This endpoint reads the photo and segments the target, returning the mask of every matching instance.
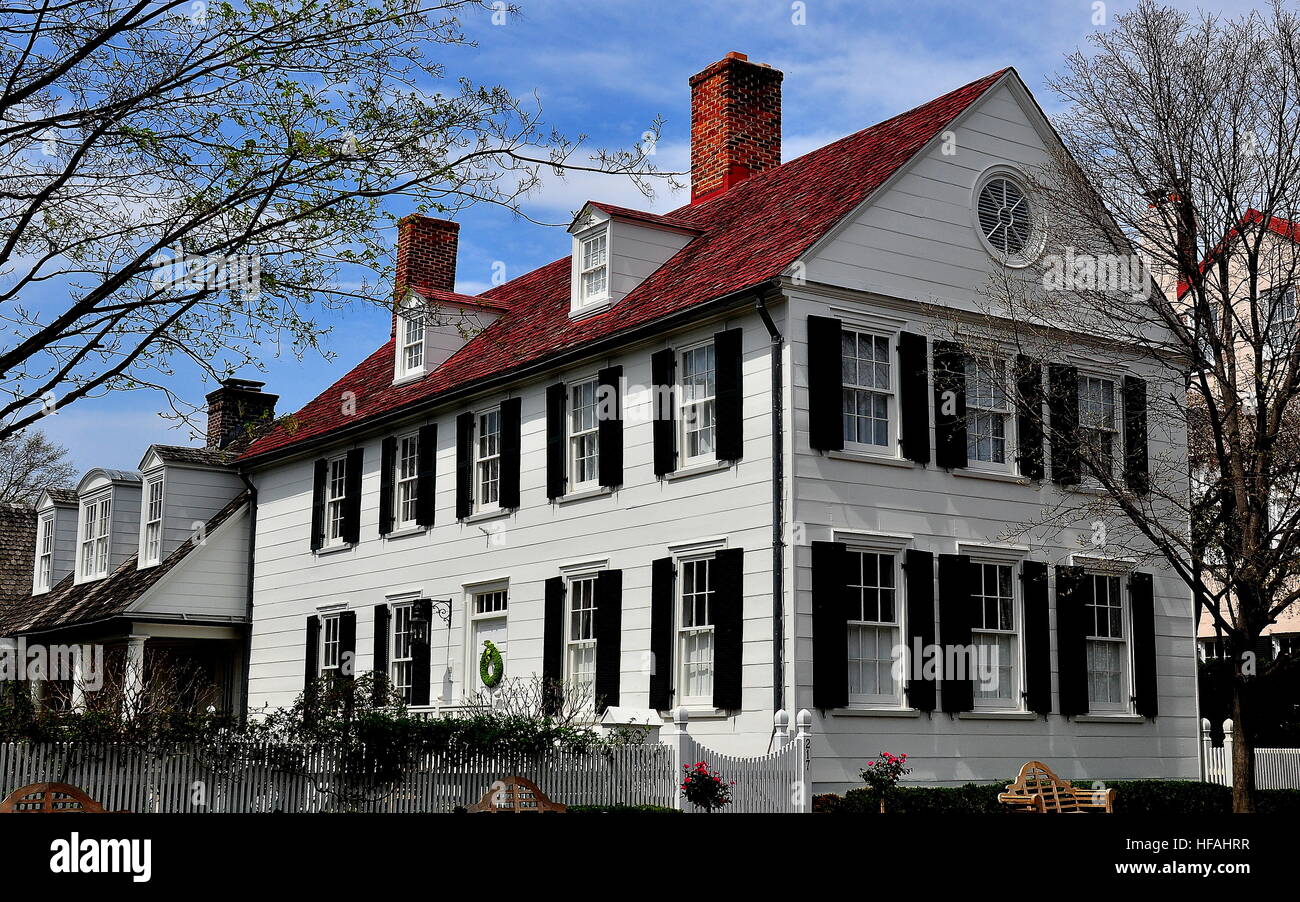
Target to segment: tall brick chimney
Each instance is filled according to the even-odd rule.
[[[752,175],[779,165],[781,161],[781,85],[783,74],[769,65],[750,62],[744,53],[733,52],[690,78],[692,110],[691,121],[691,175],[692,203],[726,190]]]
[[[405,297],[409,288],[423,288],[454,292],[459,224],[452,221],[436,219],[418,214],[409,214],[398,221],[397,255],[394,306],[391,336],[396,334],[396,307]]]
[[[212,449],[222,449],[249,436],[249,427],[270,421],[274,416],[274,408],[279,396],[262,392],[264,382],[234,378],[227,378],[220,383],[221,387],[206,395],[208,415],[207,420],[207,448]]]

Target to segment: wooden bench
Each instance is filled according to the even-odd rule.
[[[80,789],[69,784],[54,782],[41,782],[27,785],[14,790],[0,802],[0,813],[59,813],[63,812],[104,813],[105,809]]]
[[[1115,789],[1082,789],[1074,787],[1068,780],[1062,780],[1046,765],[1038,761],[1029,761],[1022,766],[1016,779],[998,797],[999,802],[1011,807],[1013,811],[1032,813],[1084,813],[1090,811],[1113,813]]]
[[[494,782],[492,786],[480,801],[468,807],[468,813],[523,813],[566,812],[566,806],[551,800],[531,781],[520,776],[510,776]]]

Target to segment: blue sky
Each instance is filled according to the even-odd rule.
[[[1006,3],[873,0],[869,2],[758,0],[552,2],[548,0],[518,0],[523,14],[498,27],[478,15],[465,20],[466,31],[478,42],[478,48],[457,48],[444,56],[448,76],[505,86],[518,96],[539,98],[546,123],[569,135],[587,134],[591,146],[631,146],[657,114],[667,120],[656,157],[664,170],[687,169],[689,138],[689,76],[733,49],[783,70],[784,155],[786,160],[916,105],[1006,65],[1015,66],[1049,114],[1058,106],[1046,82],[1067,53],[1082,46],[1096,28],[1094,0]],[[68,447],[75,465],[135,468],[150,442],[191,443],[190,433],[159,417],[167,402],[159,393],[138,390],[82,401],[42,422],[47,435]],[[389,316],[376,306],[359,305],[324,319],[333,329],[321,342],[331,359],[315,353],[300,360],[266,347],[265,373],[244,372],[280,395],[279,413],[298,409],[388,339]],[[480,208],[461,214],[458,290],[475,294],[489,286],[493,265],[499,261],[510,279],[569,252],[566,232],[525,222],[500,209]],[[523,204],[534,219],[562,223],[589,198],[664,212],[687,202],[686,192],[646,199],[626,180],[590,175],[550,180]],[[196,405],[211,388],[194,371],[176,375],[172,388]],[[1107,19],[1134,5],[1128,2],[1107,2],[1103,12]],[[1216,4],[1213,9],[1234,14],[1249,4]]]

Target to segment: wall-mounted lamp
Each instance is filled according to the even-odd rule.
[[[450,627],[451,605],[451,599],[438,599],[420,598],[412,606],[410,625],[411,638],[415,641],[425,642],[429,640],[432,620],[432,615],[436,613],[446,627]]]

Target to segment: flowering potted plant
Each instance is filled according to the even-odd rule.
[[[902,776],[911,772],[911,768],[906,767],[907,754],[896,756],[889,753],[882,752],[873,760],[869,762],[867,768],[861,772],[861,777],[867,785],[867,789],[879,800],[880,813],[886,813],[886,797],[892,793]]]
[[[731,786],[735,785],[734,781],[726,782],[715,772],[710,771],[706,762],[701,761],[689,766],[683,766],[684,774],[681,788],[686,800],[710,813],[730,803],[731,799]]]

